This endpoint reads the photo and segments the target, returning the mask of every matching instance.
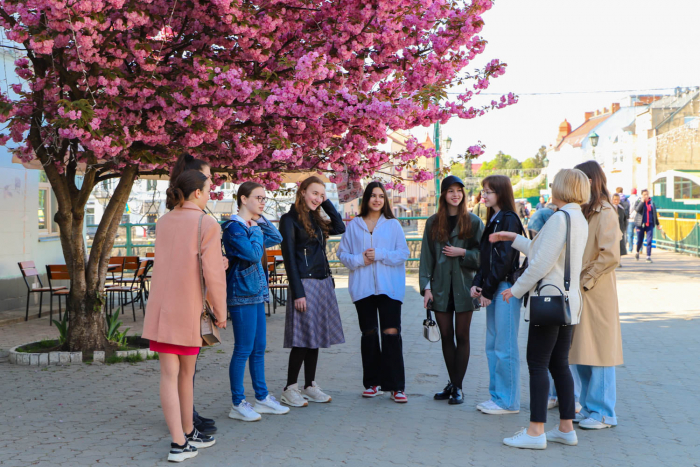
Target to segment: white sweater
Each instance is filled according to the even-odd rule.
[[[372,234],[361,217],[356,217],[348,224],[347,229],[342,237],[338,251],[338,256],[341,262],[350,270],[349,283],[349,290],[352,301],[354,302],[373,295],[380,295],[384,294],[395,300],[403,302],[406,282],[405,263],[409,256],[409,250],[402,227],[397,219],[387,219],[382,215],[378,221]],[[363,252],[370,248],[375,248],[375,262],[368,266],[364,264]]]
[[[542,280],[542,285],[552,284],[564,291],[565,250],[566,240],[566,219],[564,214],[558,212],[551,216],[533,240],[518,235],[512,245],[516,249],[528,256],[528,267],[512,287],[511,291],[516,298],[521,298],[529,291],[530,297],[534,296],[538,281]],[[571,223],[571,242],[570,271],[571,281],[569,293],[569,299],[572,325],[579,324],[582,306],[582,297],[580,289],[580,278],[582,267],[582,260],[588,236],[588,224],[578,204],[570,203],[560,208],[570,213]],[[547,287],[542,290],[542,296],[550,296],[559,295],[558,291],[552,287]],[[526,307],[523,303],[525,320],[529,320],[529,310],[530,300]]]

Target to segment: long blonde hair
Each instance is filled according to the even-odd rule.
[[[330,221],[325,220],[322,216],[319,209],[312,211],[309,209],[303,197],[304,192],[308,189],[309,186],[316,183],[325,186],[323,181],[319,177],[311,176],[303,181],[298,188],[294,205],[299,217],[301,223],[307,233],[311,237],[316,237],[316,231],[310,220],[309,212],[317,225],[321,228],[324,240],[329,237],[329,227]]]

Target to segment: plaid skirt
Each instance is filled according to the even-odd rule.
[[[332,277],[328,277],[324,279],[301,279],[306,297],[307,310],[303,312],[297,311],[294,307],[294,300],[289,297],[286,307],[284,342],[283,348],[302,347],[315,349],[319,348],[327,348],[332,345],[345,343],[341,320]]]

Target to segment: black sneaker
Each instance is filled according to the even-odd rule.
[[[205,448],[209,447],[215,444],[215,439],[211,436],[205,435],[200,432],[194,427],[192,433],[186,435],[187,442],[198,449]]]
[[[647,264],[648,263],[652,263],[653,262],[650,256],[649,255],[646,259]]]
[[[195,424],[208,425],[215,425],[215,421],[216,420],[203,417],[196,412],[194,412],[193,415],[194,421],[195,419]]]
[[[442,391],[435,394],[434,396],[434,400],[445,400],[449,399],[452,393],[453,387],[452,383],[448,381],[448,383]]]
[[[217,427],[214,425],[208,425],[200,423],[197,422],[199,421],[194,421],[194,426],[197,430],[199,432],[202,434],[207,435],[211,435],[217,432]]]
[[[171,448],[168,457],[168,461],[173,462],[181,462],[187,459],[195,457],[198,453],[197,448],[187,443],[187,440],[184,446],[179,445],[175,443],[171,443]]]

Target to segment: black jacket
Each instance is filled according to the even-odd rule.
[[[280,232],[283,238],[281,246],[285,268],[292,295],[291,299],[304,298],[305,294],[301,279],[324,279],[331,275],[330,267],[326,255],[326,242],[321,229],[310,214],[312,224],[315,228],[316,233],[315,237],[310,237],[304,228],[299,218],[299,214],[293,205],[288,212],[280,218]],[[338,235],[345,232],[345,225],[340,215],[336,210],[330,200],[325,200],[320,206],[330,218],[329,235]]]
[[[639,228],[643,228],[643,221],[644,211],[646,208],[645,203],[640,197],[636,203],[634,209],[636,213],[634,221],[635,227]],[[653,221],[647,220],[647,226],[657,227],[659,226],[659,222],[657,210],[655,204],[650,200],[651,205],[652,209],[652,217]]]
[[[493,221],[488,224],[483,233],[480,243],[480,268],[473,280],[473,285],[482,288],[482,297],[493,300],[499,284],[504,281],[513,282],[513,274],[520,266],[520,253],[512,247],[512,242],[498,242],[493,244],[489,243],[489,235],[497,231],[507,231],[522,235],[524,231],[521,221],[516,213],[512,211],[500,211],[496,216]]]

